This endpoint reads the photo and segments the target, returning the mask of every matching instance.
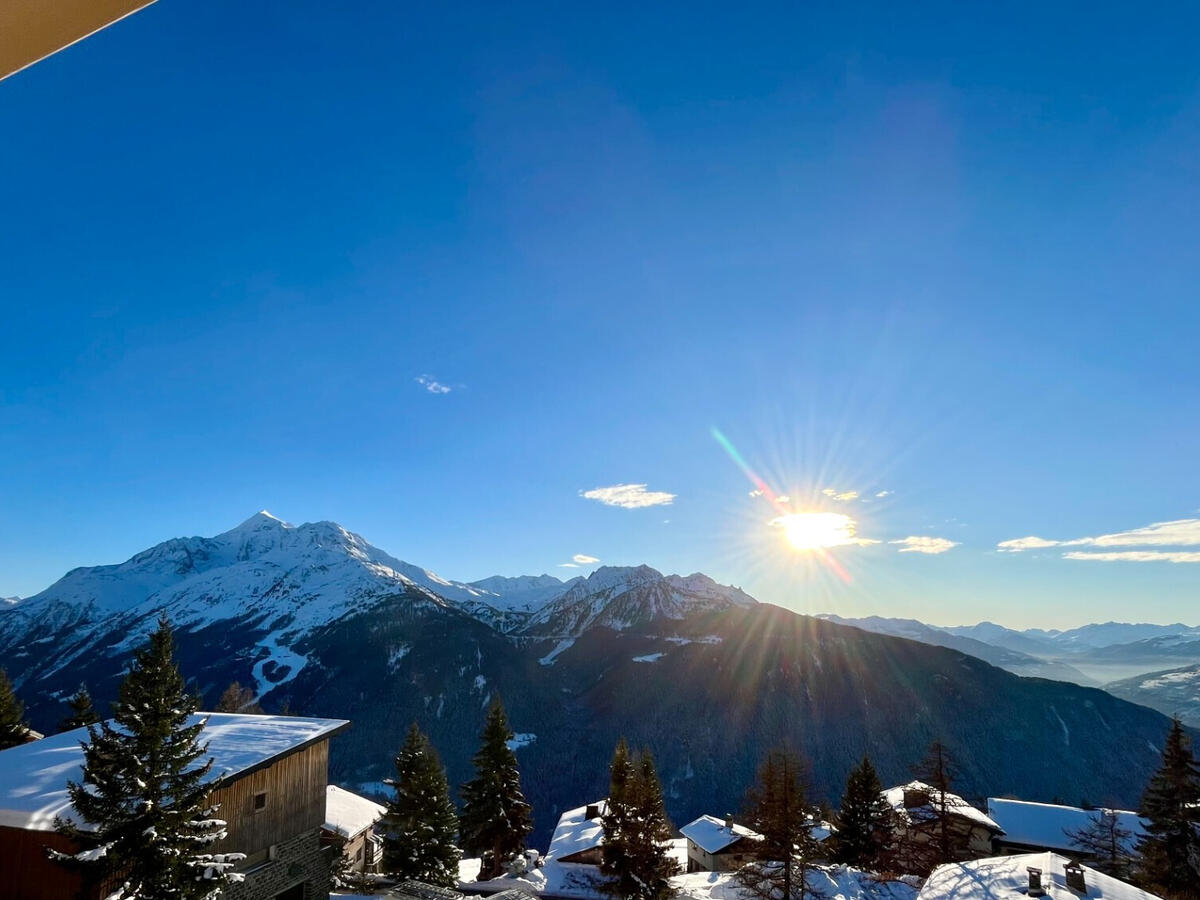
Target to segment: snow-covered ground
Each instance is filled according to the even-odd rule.
[[[814,870],[811,874],[814,895],[826,900],[915,900],[920,884],[919,880],[911,877],[898,881],[880,881],[868,873],[841,866]],[[700,872],[678,876],[671,881],[677,889],[679,897],[689,900],[744,900],[749,896],[741,889],[733,873]]]
[[[462,859],[459,868],[459,888],[474,893],[491,893],[516,888],[547,898],[567,898],[571,900],[599,900],[606,896],[601,889],[600,877],[596,866],[562,863],[550,858],[540,867],[520,876],[506,876],[484,882],[476,882],[480,867],[479,859]],[[910,876],[897,880],[881,880],[869,873],[843,866],[830,866],[811,870],[810,875],[815,897],[825,900],[915,900],[921,884],[921,879]],[[701,872],[674,876],[672,883],[683,900],[749,900],[733,873]],[[676,839],[672,844],[672,853],[683,870],[686,866],[686,839]]]

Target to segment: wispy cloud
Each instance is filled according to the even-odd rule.
[[[557,565],[559,566],[557,567],[577,568],[581,567],[575,563],[562,563]]]
[[[755,489],[748,492],[748,497],[754,498],[763,496],[763,491],[759,489]]]
[[[1200,552],[1196,551],[1103,551],[1099,552],[1071,551],[1063,554],[1064,559],[1110,562],[1159,562],[1182,563],[1200,563]]]
[[[826,488],[822,490],[822,494],[835,500],[842,501],[850,501],[857,500],[860,496],[858,491],[854,490],[840,491],[833,488]]]
[[[436,394],[447,394],[453,391],[451,387],[439,382],[429,375],[424,374],[417,377],[415,381],[429,392]]]
[[[572,559],[574,563],[581,565],[593,564],[599,562],[599,558],[584,554],[575,554]]]
[[[1103,547],[1145,547],[1200,546],[1200,519],[1193,518],[1154,523],[1144,527],[1126,531],[1068,540],[1055,540],[1032,536],[1000,542],[997,548],[1002,551],[1011,552],[1052,547],[1086,546]],[[1091,554],[1093,558],[1101,554]]]
[[[928,536],[909,536],[902,539],[889,541],[888,544],[902,545],[899,552],[913,552],[931,555],[935,555],[947,552],[960,543],[945,538]]]
[[[1003,552],[1016,552],[1033,549],[1038,549],[1055,546],[1059,545],[1060,541],[1049,540],[1035,536],[1028,536],[1021,538],[1013,539],[1000,542],[996,547]]]
[[[884,498],[892,494],[894,491],[886,490],[882,490],[877,492],[874,496],[877,498]]]
[[[677,495],[668,492],[647,490],[647,484],[619,484],[580,491],[580,496],[608,505],[630,509],[671,504]]]

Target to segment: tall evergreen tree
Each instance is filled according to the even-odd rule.
[[[883,786],[869,758],[865,757],[849,774],[837,817],[838,830],[834,839],[835,859],[840,862],[869,870],[877,870],[882,863],[885,849],[891,837],[894,813],[883,795]]]
[[[101,720],[93,706],[92,699],[85,684],[81,684],[77,691],[69,700],[70,714],[59,723],[59,732],[72,730],[94,724]]]
[[[1064,829],[1065,834],[1079,851],[1089,857],[1094,868],[1117,878],[1128,879],[1134,855],[1132,847],[1133,832],[1121,824],[1121,819],[1113,809],[1099,809],[1089,819],[1088,825],[1078,829]]]
[[[481,855],[482,862],[479,879],[486,880],[503,873],[505,863],[524,849],[525,839],[532,829],[529,805],[523,796],[517,759],[509,743],[515,736],[509,725],[503,706],[498,698],[492,704],[481,737],[481,746],[473,759],[476,776],[462,787],[463,806],[460,821],[461,842],[464,850]]]
[[[453,888],[457,880],[460,852],[454,843],[459,825],[457,813],[451,800],[445,771],[431,743],[414,721],[410,728],[405,742],[395,759],[395,777],[386,781],[395,791],[381,823],[384,834],[383,866],[385,871],[400,877]]]
[[[1193,752],[1190,740],[1177,716],[1173,721],[1163,750],[1161,766],[1152,777],[1143,795],[1141,815],[1148,820],[1144,835],[1138,842],[1137,849],[1141,856],[1138,875],[1146,885],[1163,896],[1191,900],[1200,897],[1200,770]]]
[[[806,766],[798,754],[785,750],[770,752],[760,767],[757,784],[747,793],[746,824],[763,836],[756,849],[756,860],[738,871],[737,878],[747,895],[764,900],[801,900],[811,893],[809,878],[813,863],[819,852],[819,846],[813,835],[814,811],[807,798]]]
[[[209,806],[211,759],[202,762],[207,746],[199,743],[203,722],[188,723],[197,705],[173,661],[172,629],[164,616],[145,647],[138,651],[121,686],[112,721],[88,726],[89,741],[83,743],[84,763],[82,783],[67,782],[71,803],[80,820],[58,819],[55,827],[82,848],[76,855],[51,854],[65,864],[78,867],[100,880],[116,876],[122,883],[110,900],[185,900],[217,898],[224,884],[241,877],[229,871],[244,855],[203,852],[226,835],[225,823],[214,818],[216,810]]]
[[[26,742],[28,738],[28,727],[24,720],[24,706],[16,695],[4,669],[0,667],[0,751]]]
[[[661,786],[650,751],[645,749],[633,759],[623,737],[616,748],[610,770],[610,795],[603,818],[604,836],[601,871],[609,877],[604,887],[613,896],[641,900],[662,900],[675,894],[668,879],[679,870],[668,851],[672,830],[665,812]]]

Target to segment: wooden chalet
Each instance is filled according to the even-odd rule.
[[[224,889],[227,900],[326,900],[330,885],[330,852],[321,848],[320,831],[325,820],[329,738],[348,727],[347,721],[298,717],[204,713],[193,718],[207,720],[201,737],[212,759],[213,803],[219,805],[218,816],[228,822],[228,837],[210,848],[215,853],[243,852],[247,857],[237,869],[245,879]],[[110,885],[85,882],[81,874],[48,859],[48,847],[70,854],[78,849],[54,830],[54,818],[74,816],[67,793],[67,782],[82,779],[83,753],[79,743],[87,740],[87,729],[77,729],[0,752],[0,900],[99,900],[109,892]]]

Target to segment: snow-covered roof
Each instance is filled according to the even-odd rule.
[[[326,797],[324,829],[350,839],[373,826],[386,812],[386,807],[360,795],[333,785],[326,785]]]
[[[1027,895],[1029,884],[1029,867],[1041,869],[1041,884],[1048,900],[1080,900],[1081,896],[1093,900],[1158,900],[1156,896],[1083,865],[1085,895],[1067,888],[1064,868],[1069,861],[1066,857],[1050,852],[995,857],[941,866],[933,872],[918,895],[918,900],[1019,900]]]
[[[600,846],[603,842],[603,827],[601,817],[607,808],[607,799],[563,812],[555,829],[547,855],[549,859],[560,859]],[[589,807],[595,807],[599,813],[591,819],[586,816]]]
[[[67,794],[67,782],[82,780],[83,751],[80,743],[88,738],[87,728],[80,728],[0,751],[0,825],[36,830],[53,830],[55,816],[75,816]],[[346,720],[282,716],[199,713],[188,718],[191,724],[207,719],[200,741],[208,743],[208,753],[214,761],[210,774],[210,780],[238,776],[260,767],[273,759],[320,739],[329,737],[349,724]]]
[[[940,813],[941,797],[938,789],[920,781],[914,781],[907,784],[894,787],[884,791],[883,795],[887,802],[902,819],[907,822],[920,821],[932,815]],[[1004,829],[988,815],[972,806],[960,796],[946,791],[945,795],[946,815],[958,816],[999,833],[1003,833]],[[928,798],[928,802],[916,807],[905,807],[905,796],[907,792],[924,793]],[[926,810],[923,816],[921,810]]]
[[[1004,840],[1009,843],[1054,850],[1077,851],[1077,845],[1065,832],[1084,830],[1101,814],[1101,810],[1086,810],[1082,808],[999,798],[988,798],[988,814],[1005,832]],[[1144,834],[1144,821],[1134,811],[1110,810],[1117,815],[1119,826],[1131,833],[1132,839]]]
[[[762,835],[735,822],[730,827],[725,821],[709,815],[703,815],[680,829],[681,833],[707,853],[716,854],[742,839],[760,840]]]

